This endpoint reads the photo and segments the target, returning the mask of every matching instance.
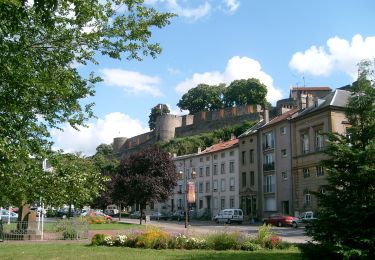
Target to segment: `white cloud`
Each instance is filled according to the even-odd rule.
[[[307,73],[318,76],[326,76],[330,74],[334,71],[343,71],[355,79],[357,74],[357,63],[363,59],[371,59],[375,58],[375,36],[372,36],[364,38],[358,34],[353,36],[351,42],[336,36],[327,40],[326,46],[319,46],[321,47],[312,46],[304,52],[298,52],[293,55],[289,65],[293,69],[301,73]]]
[[[162,94],[158,86],[160,83],[160,77],[154,77],[146,75],[140,73],[135,71],[131,71],[120,69],[104,69],[101,70],[104,79],[104,83],[108,85],[112,85],[123,88],[127,92],[131,93],[135,93],[150,94],[155,97],[162,96]]]
[[[233,13],[237,10],[240,5],[240,3],[236,0],[223,0],[224,4],[227,6],[229,13]]]
[[[96,148],[100,144],[104,143],[108,144],[112,143],[114,137],[132,137],[148,131],[150,129],[142,127],[141,122],[126,115],[119,112],[115,112],[106,115],[103,119],[99,118],[93,123],[89,123],[87,127],[79,127],[79,131],[73,129],[70,125],[66,124],[62,127],[64,131],[54,129],[51,133],[53,140],[55,143],[53,147],[55,150],[60,149],[64,150],[66,152],[82,152],[86,155],[90,155],[95,154]]]
[[[173,109],[172,110],[172,106],[170,104],[166,104],[170,111],[170,114],[177,115],[185,115],[189,114],[189,111],[187,110],[181,110],[180,108],[176,107]]]
[[[171,11],[179,15],[180,16],[194,21],[199,19],[209,14],[210,10],[211,10],[211,6],[206,0],[204,4],[203,4],[195,8],[185,7],[184,7],[177,2],[177,0],[166,0],[167,6]]]
[[[177,85],[176,90],[178,93],[182,94],[186,93],[189,89],[193,88],[202,83],[213,85],[217,84],[224,83],[228,84],[235,80],[242,79],[255,78],[259,79],[262,83],[266,85],[268,90],[267,100],[274,104],[278,100],[282,97],[281,91],[273,86],[273,81],[272,77],[263,71],[259,62],[251,58],[245,57],[233,56],[228,62],[224,72],[220,72],[216,71],[201,73],[194,73],[192,77],[182,82]]]

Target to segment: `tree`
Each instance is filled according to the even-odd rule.
[[[109,205],[113,203],[117,203],[118,202],[113,200],[111,195],[113,191],[113,181],[115,176],[118,172],[119,162],[113,154],[113,149],[112,145],[104,144],[100,144],[96,149],[96,154],[91,157],[96,168],[101,174],[103,178],[104,177],[109,180],[105,183],[105,189],[101,192],[99,196],[90,203],[91,207],[105,209]]]
[[[143,55],[156,56],[162,50],[158,44],[150,43],[153,27],[161,28],[168,24],[173,15],[168,13],[160,13],[153,9],[142,5],[143,1],[133,0],[100,0],[84,1],[80,0],[42,1],[9,0],[0,2],[0,155],[0,187],[8,187],[0,190],[0,200],[13,204],[34,193],[33,183],[37,183],[42,170],[36,168],[47,155],[51,145],[49,130],[55,128],[66,122],[75,127],[83,125],[85,121],[93,116],[92,108],[93,104],[82,105],[81,100],[94,95],[94,84],[101,80],[92,73],[84,77],[77,70],[77,65],[97,64],[95,56],[104,55],[117,59],[125,58],[140,60]],[[25,190],[16,188],[21,185]],[[32,167],[35,171],[29,171]]]
[[[326,193],[315,193],[318,199],[320,211],[318,220],[307,227],[307,232],[326,249],[336,254],[341,258],[362,258],[375,259],[375,251],[375,162],[375,90],[374,81],[368,78],[375,74],[371,69],[371,63],[363,60],[359,65],[359,77],[357,83],[352,86],[352,93],[347,105],[346,114],[349,126],[346,134],[332,133],[328,134],[329,145],[326,151],[330,159],[323,162],[328,174],[327,178],[328,184],[324,186]]]
[[[105,188],[105,183],[108,179],[102,176],[95,166],[94,161],[90,158],[85,158],[78,154],[65,154],[58,152],[51,155],[48,161],[52,167],[51,171],[44,174],[44,178],[48,180],[49,184],[45,189],[43,196],[44,201],[49,205],[61,206],[61,205],[66,204],[70,206],[81,207],[89,203],[101,193]]]
[[[158,104],[158,105],[152,108],[149,116],[149,120],[148,122],[150,130],[156,129],[155,128],[155,126],[157,117],[163,114],[168,114],[171,112],[166,104]]]
[[[179,101],[177,105],[180,109],[189,110],[189,113],[192,114],[197,113],[201,111],[210,111],[219,109],[223,107],[223,103],[222,99],[225,88],[225,85],[223,84],[212,86],[205,84],[200,84],[196,87],[191,89],[186,93],[182,97]]]
[[[236,80],[231,83],[226,90],[224,94],[224,102],[226,107],[241,106],[243,105],[256,104],[262,105],[264,107],[267,103],[266,97],[267,93],[267,89],[266,85],[262,84],[259,80],[254,78],[249,78],[251,79],[246,79]]]
[[[158,146],[153,146],[151,147],[132,155],[121,162],[119,175],[116,175],[114,189],[114,196],[122,201],[126,201],[130,204],[138,203],[140,206],[141,217],[147,204],[154,202],[162,202],[166,200],[172,192],[177,182],[177,175],[175,171],[175,166],[169,154]],[[140,224],[142,224],[142,218],[140,218]]]

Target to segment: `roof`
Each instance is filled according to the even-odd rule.
[[[330,106],[332,107],[336,107],[345,108],[348,102],[349,97],[351,92],[343,90],[337,89],[335,91],[329,94],[323,98],[322,99],[318,99],[314,102],[315,104],[314,105],[303,110],[295,117],[298,118],[310,113],[317,111]]]
[[[206,154],[215,152],[231,148],[235,147],[238,143],[239,139],[233,139],[228,141],[215,144],[207,148],[203,151],[202,150],[201,154]]]
[[[331,88],[327,86],[315,87],[303,87],[293,86],[289,88],[293,91],[296,90],[313,91],[329,91],[333,90]]]
[[[251,134],[256,133],[258,129],[264,125],[264,120],[262,119],[259,121],[254,125],[239,136],[239,138],[245,137]]]
[[[295,109],[292,109],[276,117],[271,120],[266,124],[262,127],[272,126],[271,125],[277,124],[277,123],[282,121],[290,117],[296,113],[298,112],[298,108],[293,108]]]

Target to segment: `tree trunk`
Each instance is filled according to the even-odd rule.
[[[122,213],[121,202],[119,205],[119,221],[121,221],[121,211]]]
[[[70,219],[71,215],[72,208],[72,204],[69,204],[69,207],[68,214],[67,218]]]

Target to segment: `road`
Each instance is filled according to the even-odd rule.
[[[189,223],[188,228],[185,229],[183,221],[179,222],[175,221],[151,221],[146,223],[145,225],[155,226],[163,229],[169,232],[174,233],[178,233],[192,235],[201,235],[210,233],[215,232],[220,232],[224,231],[233,232],[237,231],[237,232],[254,235],[254,237],[257,233],[259,228],[259,224],[244,224],[240,225],[236,224],[217,224],[211,221],[194,221]],[[286,227],[273,227],[272,230],[273,231],[282,238],[282,240],[293,243],[305,243],[311,240],[311,238],[305,235],[303,227],[296,228]],[[139,220],[135,219],[122,218],[120,222],[124,223],[128,223],[139,224]]]

